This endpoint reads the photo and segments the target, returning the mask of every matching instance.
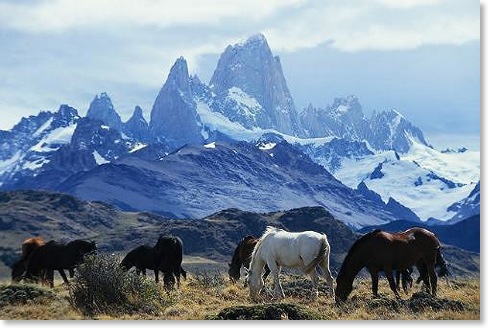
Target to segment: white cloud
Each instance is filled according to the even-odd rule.
[[[158,28],[166,28],[171,26],[191,24],[200,25],[215,25],[225,19],[244,17],[249,21],[265,19],[276,11],[283,8],[299,6],[304,0],[281,1],[277,0],[236,0],[232,1],[212,0],[201,1],[197,0],[160,1],[148,0],[82,0],[56,0],[31,4],[13,3],[0,3],[0,15],[2,23],[19,30],[36,33],[45,32],[53,32],[76,28],[96,28],[107,25],[118,24],[136,26],[150,26]]]
[[[41,109],[57,109],[60,103],[67,103],[84,112],[95,93],[107,91],[124,118],[130,115],[135,105],[140,105],[148,112],[176,57],[183,56],[188,60],[190,72],[198,72],[202,54],[220,54],[227,45],[235,43],[257,32],[264,32],[274,53],[298,51],[326,43],[342,51],[357,52],[368,50],[392,50],[413,49],[422,45],[439,44],[457,45],[480,38],[479,4],[463,0],[326,0],[205,0],[158,1],[154,0],[100,0],[0,1],[0,113],[12,109],[23,115],[27,112],[35,113]],[[8,128],[2,120],[0,128]]]

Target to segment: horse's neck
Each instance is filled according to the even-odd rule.
[[[361,253],[363,252],[355,252],[352,256],[348,257],[344,262],[341,269],[340,274],[342,274],[344,278],[351,281],[352,282],[361,269],[365,267],[366,263],[364,259],[364,254]]]
[[[255,273],[260,276],[262,275],[263,270],[266,263],[259,254],[256,254],[252,259],[251,261],[249,270],[254,273]]]
[[[235,250],[231,261],[231,265],[234,266],[239,267],[243,264],[241,260],[239,255],[240,249],[242,246],[243,245],[239,245]]]

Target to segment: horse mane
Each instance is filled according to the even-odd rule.
[[[242,264],[239,257],[239,253],[240,249],[242,246],[243,242],[251,238],[255,238],[249,235],[240,240],[237,245],[237,246],[234,251],[231,261],[230,265],[240,265]]]
[[[268,236],[272,233],[274,232],[281,231],[285,231],[285,230],[275,227],[271,226],[267,226],[264,232],[260,238],[258,240],[251,255],[251,258],[254,258],[255,254],[260,250],[262,243],[265,239]]]

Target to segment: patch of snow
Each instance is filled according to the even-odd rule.
[[[147,144],[140,143],[136,143],[133,148],[128,152],[131,153],[132,153],[144,148],[147,147]]]
[[[211,149],[215,149],[216,147],[216,143],[214,142],[210,142],[212,143],[206,144],[205,143],[204,148]]]
[[[4,160],[0,161],[0,174],[2,174],[5,172],[10,170],[21,158],[21,152],[19,149],[11,158]]]
[[[40,168],[44,165],[50,162],[51,161],[45,158],[41,158],[31,162],[27,162],[23,163],[22,168],[23,169],[34,171]]]
[[[105,130],[109,130],[111,128],[109,126],[105,125],[101,125],[101,128]]]
[[[93,153],[92,153],[97,164],[98,165],[106,164],[111,162],[107,160],[102,156],[97,152],[99,151],[94,150]]]
[[[256,115],[262,110],[262,107],[257,100],[239,88],[234,86],[228,90],[227,98],[233,100],[237,105],[238,112],[244,116],[249,119],[255,119]]]
[[[259,146],[259,149],[262,150],[269,150],[273,149],[276,145],[276,143],[275,143],[269,142],[271,143],[267,143]]]
[[[66,144],[70,144],[72,136],[76,128],[77,124],[75,124],[65,127],[60,127],[53,130],[49,132],[46,136],[30,149],[31,151],[40,152],[50,152],[59,149],[60,146]]]
[[[37,137],[50,126],[53,120],[53,117],[51,117],[33,133],[32,137]]]

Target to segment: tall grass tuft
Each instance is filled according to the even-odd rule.
[[[142,314],[157,315],[161,314],[163,310],[173,302],[170,296],[163,290],[162,286],[143,276],[128,272],[123,271],[119,266],[120,260],[116,257],[109,255],[94,255],[88,257],[84,263],[79,266],[74,279],[69,288],[69,300],[72,305],[86,315],[107,314],[115,316],[120,316],[124,314]]]

